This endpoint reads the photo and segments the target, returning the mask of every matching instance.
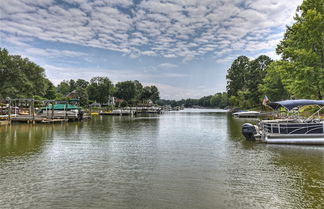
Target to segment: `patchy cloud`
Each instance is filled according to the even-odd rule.
[[[303,0],[282,1],[278,0],[139,0],[10,0],[2,0],[0,10],[0,46],[8,49],[10,53],[23,55],[44,67],[49,78],[56,84],[65,79],[89,79],[94,76],[107,76],[115,82],[123,80],[139,80],[145,83],[156,83],[161,89],[162,98],[176,98],[197,97],[225,90],[226,80],[226,71],[232,61],[240,55],[245,55],[251,58],[264,54],[276,59],[275,47],[283,37],[286,26],[292,23],[296,8]],[[203,88],[190,88],[203,85]]]
[[[25,0],[5,0],[0,9],[1,30],[9,35],[17,34],[28,37],[36,37],[43,40],[62,42],[101,48],[120,52],[133,58],[141,56],[158,56],[168,58],[180,57],[187,61],[210,53],[217,58],[222,59],[229,53],[239,50],[246,50],[257,53],[262,50],[271,49],[276,45],[278,38],[282,38],[282,31],[285,25],[291,22],[296,7],[302,0],[283,1],[265,0],[235,0],[231,1],[219,0],[188,0],[184,1],[174,0],[144,0],[137,3],[130,0],[111,0],[89,1],[76,0],[68,1],[46,0],[29,1]],[[219,53],[224,50],[228,50],[226,54]]]
[[[177,66],[177,65],[170,63],[162,63],[157,66],[160,68],[167,68],[165,69],[176,68]]]

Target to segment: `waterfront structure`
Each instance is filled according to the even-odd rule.
[[[285,118],[281,118],[272,120],[262,120],[257,126],[249,123],[245,123],[242,127],[242,132],[247,140],[256,140],[267,143],[284,144],[324,144],[324,121],[320,117],[320,113],[324,108],[324,100],[286,100],[284,101],[274,102],[269,104],[274,110],[278,110],[281,108],[285,108],[289,114]],[[319,107],[317,111],[307,118],[303,118],[300,114],[299,108],[309,105],[313,105]]]
[[[240,112],[236,112],[232,114],[234,117],[241,118],[255,118],[259,116],[260,114],[260,112],[258,111],[238,111]]]

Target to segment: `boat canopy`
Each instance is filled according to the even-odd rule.
[[[307,100],[301,99],[299,100],[287,100],[275,102],[270,103],[269,106],[273,108],[275,110],[280,109],[278,108],[283,107],[289,110],[291,110],[296,107],[302,106],[313,105],[317,105],[324,106],[324,100]]]
[[[53,109],[56,110],[71,110],[82,109],[79,107],[74,105],[68,104],[55,104]],[[41,110],[46,110],[46,109],[50,110],[52,109],[52,105],[50,105],[46,107],[41,108],[43,109]]]

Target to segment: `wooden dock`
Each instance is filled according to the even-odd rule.
[[[162,112],[162,108],[156,107],[129,107],[129,108],[113,110],[113,111],[104,112],[100,112],[97,114],[102,115],[120,116],[130,116],[128,115],[132,116],[138,114],[161,114]]]
[[[37,117],[37,116],[35,117],[27,115],[19,115],[19,116],[12,118],[11,119],[12,122],[23,123],[59,123],[66,122],[69,120],[67,119],[62,119],[58,118],[50,119],[52,118]]]

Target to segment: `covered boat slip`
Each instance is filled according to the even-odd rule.
[[[318,107],[318,110],[307,118],[306,119],[302,119],[299,114],[298,110],[297,115],[293,115],[293,117],[298,117],[294,119],[279,120],[265,121],[260,122],[260,127],[263,132],[263,137],[261,137],[266,143],[289,144],[319,144],[324,145],[324,121],[320,119],[320,113],[324,107],[324,100],[287,100],[285,101],[270,103],[269,106],[276,110],[282,107],[286,108],[288,111],[305,106],[314,105]],[[317,115],[317,119],[313,119],[316,117]]]
[[[262,126],[261,140],[267,143],[288,144],[324,144],[324,123],[323,122],[319,123],[264,123]]]
[[[324,134],[324,124],[323,122],[315,123],[295,123],[289,122],[291,123],[285,123],[270,122],[266,123],[261,123],[262,129],[264,131],[268,134],[280,134],[284,135],[309,134]]]
[[[275,110],[279,110],[280,108],[284,108],[287,110],[287,114],[284,119],[264,120],[260,121],[259,125],[255,126],[247,123],[243,125],[242,130],[243,135],[245,136],[247,140],[259,140],[266,143],[285,144],[313,144],[324,145],[324,120],[320,118],[322,113],[324,109],[324,100],[285,100],[287,101],[273,102],[268,105]],[[300,111],[302,107],[311,105],[319,108],[311,114],[301,116]]]

